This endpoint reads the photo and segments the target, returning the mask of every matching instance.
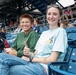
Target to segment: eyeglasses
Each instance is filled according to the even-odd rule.
[[[52,5],[48,5],[47,8],[48,9],[52,7],[59,8],[61,8],[56,4],[50,4]]]

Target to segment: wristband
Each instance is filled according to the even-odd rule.
[[[34,59],[34,54],[32,53],[30,53],[29,59],[30,57],[30,62],[32,62],[33,57]]]

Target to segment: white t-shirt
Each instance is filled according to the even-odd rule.
[[[57,51],[61,53],[57,61],[62,61],[64,58],[68,44],[67,43],[67,35],[65,29],[58,27],[58,28],[51,30],[44,31],[41,35],[37,43],[35,48],[38,52],[38,54],[34,57],[46,57],[50,56],[51,52],[53,51]],[[39,63],[45,67],[47,72],[48,72],[48,69],[47,64],[45,64]]]

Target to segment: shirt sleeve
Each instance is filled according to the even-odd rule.
[[[23,46],[19,48],[19,45],[18,47],[17,42],[19,42],[19,37],[21,36],[18,35],[13,44],[12,47],[13,48],[17,51],[17,55],[18,57],[22,57],[23,55],[23,50],[24,46]]]
[[[54,45],[52,49],[52,51],[65,52],[65,51],[67,47],[67,35],[65,30],[62,30],[61,32],[60,30],[56,38]]]
[[[29,41],[27,42],[31,42],[29,44],[29,46],[31,52],[35,52],[35,46],[37,42],[39,37],[37,33],[34,33],[31,37]]]

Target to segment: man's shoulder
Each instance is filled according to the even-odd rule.
[[[36,36],[34,37],[39,36],[38,33],[32,30],[30,33],[31,36]]]
[[[24,34],[24,32],[20,32],[16,35],[20,36]]]

